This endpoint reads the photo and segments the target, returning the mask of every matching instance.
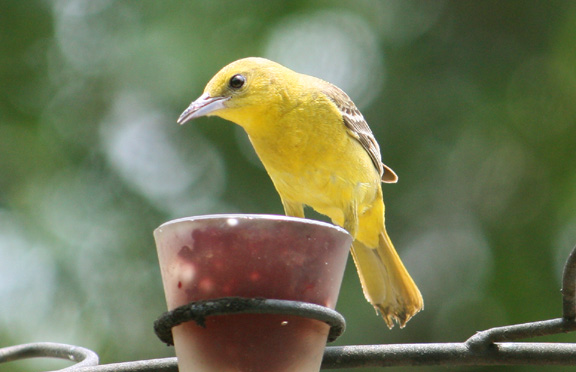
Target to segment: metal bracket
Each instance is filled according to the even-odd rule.
[[[570,254],[565,265],[563,275],[562,302],[563,318],[493,328],[477,333],[463,343],[446,343],[334,346],[326,348],[321,369],[335,369],[369,367],[443,365],[458,366],[485,365],[576,365],[576,343],[554,343],[510,342],[515,340],[576,331],[576,246]],[[97,354],[90,350],[75,346],[50,343],[36,343],[7,347],[0,350],[0,363],[15,360],[36,357],[59,358],[79,362],[73,366],[60,370],[60,372],[178,372],[177,358],[168,358],[99,365]],[[244,299],[240,300],[236,299],[232,303],[241,307],[245,306],[244,301],[257,303],[256,307],[263,306],[263,313],[284,313],[286,303],[282,300]],[[332,324],[331,316],[340,317],[330,313],[326,319],[315,307],[324,308],[318,305],[302,303],[294,303],[287,306],[295,306],[302,315],[327,322],[333,329],[338,327]],[[222,307],[226,308],[226,302],[213,301],[201,304],[207,312],[201,317],[191,315],[187,319],[202,323],[204,316],[208,316],[222,314]],[[173,314],[166,324],[160,325],[161,333],[171,329],[170,322],[177,323],[179,316]],[[186,313],[191,308],[187,304],[182,311]],[[311,305],[313,309],[303,309]]]
[[[317,304],[295,301],[259,298],[226,297],[216,299],[192,302],[165,313],[154,323],[154,329],[157,336],[165,343],[171,346],[173,342],[171,328],[187,321],[195,321],[200,327],[205,327],[205,318],[209,316],[237,314],[273,314],[294,315],[314,319],[325,322],[331,327],[328,336],[328,343],[336,340],[345,330],[345,318],[334,310]]]

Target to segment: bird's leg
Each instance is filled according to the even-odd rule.
[[[344,222],[342,227],[354,238],[356,237],[356,233],[358,228],[358,213],[357,204],[355,200],[347,205],[344,211]]]
[[[282,199],[282,203],[285,211],[285,214],[288,216],[303,218],[305,217],[304,213],[303,204],[289,201]]]

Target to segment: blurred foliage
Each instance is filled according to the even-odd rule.
[[[0,347],[39,340],[75,344],[98,351],[103,363],[170,356],[174,352],[160,343],[152,332],[152,321],[166,309],[151,231],[163,222],[176,217],[213,213],[283,213],[278,196],[240,129],[219,119],[203,119],[180,128],[174,121],[191,100],[200,95],[207,80],[224,65],[243,56],[265,56],[299,71],[323,77],[346,89],[364,113],[382,147],[384,161],[400,175],[399,184],[384,186],[389,232],[424,295],[427,307],[402,330],[389,331],[363,298],[353,266],[350,261],[338,307],[348,320],[348,331],[336,344],[463,341],[476,331],[495,326],[560,317],[561,305],[559,289],[562,265],[576,238],[576,3],[567,1],[419,1],[415,0],[355,1],[208,1],[88,0],[0,1],[0,313]],[[45,360],[0,366],[0,371],[43,371],[49,363]],[[552,367],[506,367],[506,371],[553,371]],[[551,341],[574,341],[574,334],[546,338]],[[462,370],[497,370],[501,368],[469,367]],[[418,371],[444,370],[432,366]]]

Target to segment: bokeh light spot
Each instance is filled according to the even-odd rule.
[[[335,84],[346,92],[360,108],[367,106],[380,93],[386,76],[383,53],[380,47],[377,35],[368,22],[354,13],[342,10],[326,10],[317,12],[290,16],[278,23],[270,33],[265,51],[265,56],[298,72],[318,77]]]

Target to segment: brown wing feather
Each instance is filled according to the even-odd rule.
[[[380,175],[383,182],[389,183],[393,183],[397,182],[398,178],[394,171],[382,163],[380,149],[378,144],[372,132],[363,116],[353,102],[346,93],[334,85],[326,82],[323,88],[323,93],[334,102],[342,114],[343,121],[348,130],[348,133],[359,142],[369,155],[373,163]]]

